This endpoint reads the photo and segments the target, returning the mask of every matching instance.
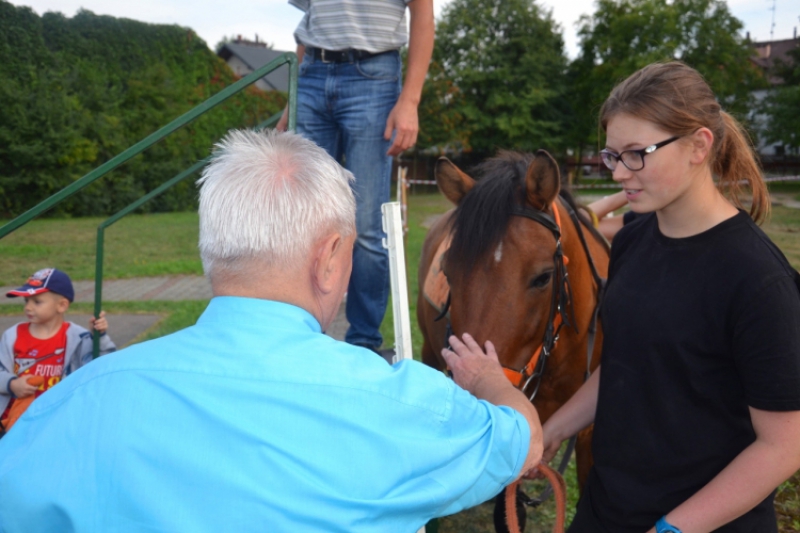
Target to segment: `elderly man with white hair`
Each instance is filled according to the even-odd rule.
[[[316,145],[296,135],[234,130],[221,142],[200,181],[200,252],[215,295],[194,327],[113,353],[82,368],[36,401],[0,443],[0,532],[205,532],[236,531],[413,532],[433,517],[449,514],[484,501],[539,462],[542,453],[541,430],[535,409],[504,377],[490,344],[485,352],[470,338],[452,339],[455,351],[445,353],[456,382],[412,360],[390,366],[371,351],[331,339],[323,333],[334,319],[348,284],[355,233],[352,176]]]

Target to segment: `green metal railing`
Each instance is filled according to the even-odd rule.
[[[16,230],[125,163],[159,141],[240,92],[266,75],[285,64],[289,64],[289,103],[288,130],[296,130],[296,112],[298,65],[297,56],[289,51],[231,85],[113,158],[55,194],[44,200],[29,210],[0,227],[0,239]],[[95,286],[95,305],[94,316],[98,317],[101,310],[104,243],[104,233],[106,228],[196,172],[208,163],[210,156],[188,168],[149,193],[124,208],[104,221],[98,226]],[[257,126],[258,129],[274,126],[281,117],[281,111]],[[94,358],[99,355],[99,336],[94,337]]]
[[[152,199],[160,195],[203,168],[210,161],[211,155],[191,166],[149,193],[128,205],[101,223],[97,228],[96,253],[95,294],[94,316],[98,318],[102,308],[102,290],[104,255],[104,238],[106,229],[127,215],[131,213]],[[272,127],[278,122],[283,112],[280,111],[254,128],[258,130]],[[93,343],[93,358],[99,357],[99,346],[100,340],[99,336],[94,336]]]
[[[0,238],[4,237],[102,177],[141,153],[154,144],[243,90],[269,73],[285,64],[289,64],[290,73],[289,82],[289,106],[288,129],[294,130],[296,123],[296,107],[298,62],[295,53],[288,52],[226,88],[181,116],[63,189],[7,223],[0,228]]]

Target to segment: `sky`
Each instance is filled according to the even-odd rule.
[[[151,23],[175,24],[192,28],[212,48],[225,37],[241,35],[252,40],[257,34],[259,39],[272,43],[277,50],[294,50],[295,46],[292,34],[302,15],[300,11],[289,5],[287,0],[228,0],[224,2],[204,0],[10,0],[12,4],[29,6],[40,15],[48,11],[58,11],[71,18],[81,7],[97,14],[128,18]],[[773,3],[775,7],[774,40],[793,38],[795,27],[800,27],[800,0],[727,0],[731,12],[744,23],[744,31],[749,31],[752,39],[756,41],[769,40],[773,17]],[[540,6],[552,10],[554,19],[562,26],[568,57],[575,58],[578,52],[576,23],[580,16],[594,12],[594,0],[537,0]],[[443,7],[451,0],[434,0],[434,9],[438,20]]]

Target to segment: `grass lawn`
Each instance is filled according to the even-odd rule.
[[[197,213],[130,215],[106,231],[105,273],[108,279],[177,274],[200,275],[202,271],[197,251]],[[101,218],[80,219],[47,219],[35,221],[0,241],[0,286],[21,283],[31,272],[46,266],[55,266],[66,271],[75,279],[93,279],[96,230]],[[413,345],[418,358],[422,339],[416,323],[417,272],[421,248],[427,229],[434,217],[446,212],[452,205],[436,192],[420,192],[409,196],[409,230],[406,240],[407,269],[410,298]],[[156,313],[164,316],[141,340],[158,337],[193,324],[205,307],[205,301],[169,302],[105,302],[104,307],[108,313]],[[800,269],[800,209],[775,206],[769,223],[764,224],[763,229],[783,251],[794,267]],[[488,503],[454,516],[441,519],[438,524],[439,533],[483,533],[492,531],[492,504]],[[800,475],[781,486],[776,503],[781,532],[800,531]],[[528,532],[550,531],[554,520],[554,506],[552,499],[539,508],[528,510]],[[800,202],[800,183],[779,183],[771,187],[775,192]],[[569,491],[568,507],[574,510],[577,494],[573,462],[567,476]],[[388,346],[393,345],[393,324],[390,306],[381,328]],[[579,191],[580,198],[588,202],[611,191]],[[538,495],[544,482],[525,482],[528,495]],[[73,304],[72,311],[92,312],[92,304]],[[19,314],[17,306],[1,306],[0,314]]]
[[[202,274],[202,267],[197,250],[198,218],[195,212],[131,215],[124,218],[105,230],[104,278],[112,279],[179,274]],[[94,279],[97,227],[105,218],[37,219],[0,240],[0,285],[9,285],[23,282],[33,271],[51,266],[64,270],[75,280]]]

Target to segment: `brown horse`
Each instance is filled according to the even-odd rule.
[[[508,376],[532,399],[543,423],[583,384],[589,365],[593,371],[599,363],[602,338],[600,327],[590,345],[590,331],[600,295],[598,276],[607,277],[609,250],[606,242],[582,217],[578,228],[577,210],[568,195],[559,196],[560,182],[558,167],[550,155],[540,150],[536,155],[502,152],[477,167],[478,182],[443,157],[436,165],[436,179],[442,192],[458,207],[444,215],[430,228],[423,247],[419,270],[418,321],[424,337],[422,352],[423,362],[440,370],[445,367],[441,354],[448,328],[448,320],[435,320],[446,308],[441,291],[434,297],[435,279],[425,279],[440,269],[447,279],[438,283],[449,291],[449,325],[456,336],[468,332],[482,345],[491,339]],[[591,465],[590,428],[579,435],[576,445],[579,481],[582,488]],[[560,337],[550,353],[538,356],[539,363],[530,363],[548,335]],[[566,259],[558,261],[559,247]],[[558,335],[558,322],[564,323]]]

